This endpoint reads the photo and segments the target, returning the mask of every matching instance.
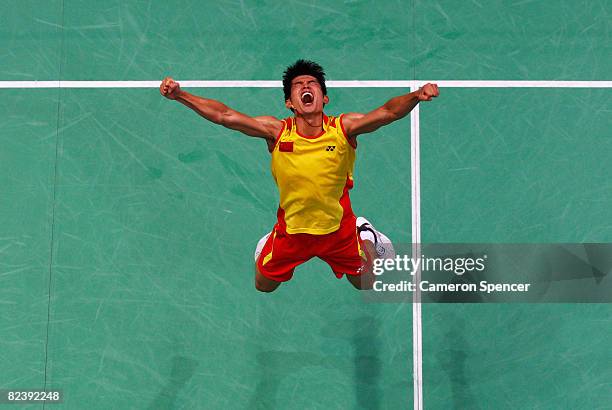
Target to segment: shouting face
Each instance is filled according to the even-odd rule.
[[[324,96],[320,85],[314,76],[307,75],[302,75],[293,79],[291,85],[291,90],[290,99],[286,101],[287,108],[292,109],[298,114],[304,114],[319,113],[323,111],[323,106],[329,102],[328,96]]]

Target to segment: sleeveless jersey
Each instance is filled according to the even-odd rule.
[[[353,185],[353,170],[355,158],[355,148],[350,144],[342,125],[342,115],[336,117],[323,115],[323,131],[317,136],[309,137],[300,135],[297,130],[295,120],[291,118],[285,119],[283,128],[272,150],[271,169],[280,194],[280,203],[277,215],[279,226],[289,234],[304,233],[318,235],[324,235],[338,230],[343,217],[352,215],[348,191]]]

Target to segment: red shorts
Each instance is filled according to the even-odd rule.
[[[339,279],[344,275],[359,275],[365,259],[365,255],[362,249],[362,244],[356,229],[355,216],[344,218],[338,231],[323,235],[315,235],[302,233],[296,234],[288,234],[276,224],[263,248],[260,256],[257,261],[257,268],[262,275],[274,281],[282,282],[290,280],[296,267],[314,257],[318,257],[329,265]]]

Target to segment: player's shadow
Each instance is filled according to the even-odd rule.
[[[322,336],[326,339],[332,338],[346,340],[346,355],[323,355],[311,352],[299,351],[292,352],[282,351],[268,351],[260,352],[256,357],[259,377],[254,394],[249,405],[249,409],[270,409],[283,408],[282,403],[278,403],[279,387],[288,376],[300,372],[309,367],[329,369],[333,369],[351,379],[356,401],[355,408],[376,410],[380,408],[381,393],[379,383],[381,368],[377,338],[379,330],[379,324],[374,318],[368,316],[339,322],[329,323],[322,328]],[[324,408],[329,407],[329,403],[316,403],[317,397],[312,397],[312,404],[320,404],[314,408]],[[295,393],[312,396],[312,391]]]
[[[381,393],[379,383],[381,371],[381,361],[378,347],[380,342],[379,329],[379,323],[374,317],[368,316],[357,318],[347,323],[351,328],[351,336],[350,340],[353,347],[354,355],[354,382],[353,384],[358,408],[369,409],[380,409]]]
[[[331,360],[325,360],[325,357],[314,353],[301,351],[290,352],[284,351],[264,351],[256,354],[256,362],[258,370],[258,378],[255,391],[250,401],[249,409],[267,410],[281,408],[286,406],[279,406],[278,399],[278,395],[282,382],[286,380],[291,375],[300,372],[304,369],[310,367],[316,367],[331,368],[335,367],[339,364]],[[296,394],[300,395],[311,394],[310,392],[298,391]],[[314,402],[317,397],[313,397]]]
[[[175,403],[179,392],[193,376],[198,365],[197,361],[191,358],[182,356],[176,356],[172,358],[172,366],[169,378],[165,385],[160,389],[161,393],[158,394],[148,407],[148,410],[167,409],[174,408],[176,403]]]
[[[447,318],[451,326],[450,330],[446,332],[440,345],[449,347],[446,349],[440,350],[436,355],[441,366],[446,372],[450,383],[453,406],[452,407],[456,409],[478,409],[479,407],[471,390],[470,383],[466,375],[466,365],[468,361],[470,353],[470,348],[469,341],[465,336],[466,332],[464,319],[458,316],[451,317]]]

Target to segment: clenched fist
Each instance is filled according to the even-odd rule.
[[[436,84],[427,83],[422,87],[418,90],[418,94],[417,94],[419,101],[431,101],[433,97],[434,98],[438,96],[439,96],[439,92],[438,87]]]
[[[171,77],[167,77],[163,79],[163,80],[160,86],[160,91],[161,95],[169,99],[173,100],[177,99],[181,91],[179,82],[174,81]]]

